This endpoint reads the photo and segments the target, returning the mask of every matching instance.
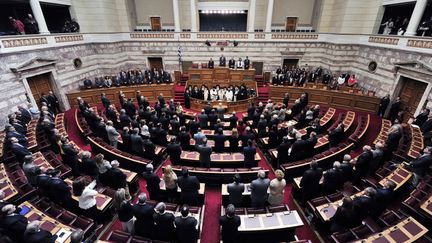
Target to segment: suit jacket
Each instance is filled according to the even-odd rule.
[[[32,118],[32,116],[29,110],[27,109],[20,109],[21,115],[21,119],[25,124],[26,122],[26,124],[30,122]]]
[[[40,230],[39,232],[26,232],[23,237],[24,241],[28,243],[53,243],[56,241],[57,237],[57,235],[53,235],[49,232],[45,230],[41,229]]]
[[[132,210],[134,215],[136,219],[135,224],[135,231],[137,235],[148,237],[152,235],[154,228],[154,224],[153,217],[154,211],[153,206],[146,204],[135,204]]]
[[[336,211],[334,215],[330,220],[332,224],[331,228],[335,230],[331,230],[333,231],[341,231],[345,229],[347,229],[355,225],[353,222],[355,221],[354,216],[354,212],[350,209],[346,208],[342,206],[339,206]]]
[[[160,184],[160,179],[155,172],[145,172],[144,171],[143,176],[147,183],[147,189],[150,195],[150,198],[153,200],[158,197],[160,191],[159,182]]]
[[[113,126],[106,126],[107,136],[108,134],[108,140],[111,141],[118,141],[118,138],[120,135],[117,131]]]
[[[221,134],[218,134],[214,136],[214,150],[216,153],[220,153],[224,151],[224,144],[227,139],[225,135]]]
[[[418,158],[411,162],[411,165],[413,169],[413,172],[420,175],[424,175],[430,166],[432,161],[432,155],[421,155],[423,156],[419,156]]]
[[[174,222],[175,218],[173,214],[169,212],[165,212],[164,214],[154,213],[153,215],[153,219],[155,224],[157,239],[171,242],[174,238],[175,234]]]
[[[248,147],[244,147],[243,151],[244,157],[244,161],[245,167],[249,168],[257,166],[257,162],[255,160],[256,148],[252,146],[246,146]]]
[[[325,193],[329,194],[334,192],[338,189],[342,187],[343,180],[342,179],[342,172],[333,168],[328,170],[327,171],[323,176],[324,177],[323,184],[323,188]]]
[[[199,153],[199,157],[200,163],[202,167],[210,167],[211,160],[212,148],[208,146],[200,145],[197,148],[197,149]]]
[[[98,175],[98,170],[97,166],[95,162],[92,158],[83,158],[82,160],[82,164],[81,168],[82,172],[83,173],[90,176],[95,177]]]
[[[197,221],[194,217],[189,216],[185,218],[181,216],[177,216],[179,217],[176,217],[174,223],[176,227],[176,238],[178,243],[196,243],[197,239],[197,235],[198,233],[195,227],[197,225]]]
[[[219,60],[219,66],[225,66],[226,64],[226,58],[224,57],[220,57]]]
[[[375,203],[372,212],[373,213],[375,217],[379,217],[384,210],[392,203],[394,196],[394,191],[384,188],[380,188],[375,191],[377,192],[375,196]]]
[[[222,241],[225,243],[236,242],[237,240],[238,228],[241,224],[241,221],[239,216],[235,215],[233,217],[229,217],[226,215],[222,216],[221,216],[219,221],[220,225],[222,228]]]
[[[323,170],[320,168],[316,168],[318,169],[309,169],[305,171],[301,179],[300,184],[301,188],[304,193],[315,192],[319,192],[320,190],[320,183],[319,183],[321,179],[323,174]]]
[[[191,138],[189,133],[185,132],[180,132],[179,135],[179,139],[181,147],[184,150],[189,150],[190,146],[190,138]]]
[[[270,184],[270,180],[268,178],[262,179],[259,178],[254,180],[250,183],[251,197],[252,204],[264,205],[267,200],[268,193],[267,192],[268,188]]]
[[[206,128],[208,126],[207,121],[208,123],[208,116],[205,114],[202,114],[198,115],[200,127],[202,128]]]
[[[109,181],[110,187],[116,190],[120,188],[125,188],[125,187],[127,183],[127,177],[119,168],[113,167],[108,171],[110,180]]]
[[[365,151],[367,152],[363,152],[358,158],[355,167],[355,174],[360,177],[363,178],[367,174],[369,167],[370,163],[372,160],[373,159],[373,155],[371,151]]]
[[[289,158],[288,151],[291,146],[291,143],[287,142],[282,142],[277,148],[278,156],[278,160],[279,164],[287,163]]]
[[[376,149],[372,151],[373,157],[371,161],[370,161],[368,174],[371,175],[373,175],[380,166],[381,168],[382,161],[383,163],[384,151],[380,149]]]
[[[227,185],[227,190],[229,194],[229,202],[237,207],[241,206],[242,202],[242,194],[245,190],[244,185],[243,183],[231,183]]]
[[[51,199],[52,200],[57,203],[62,203],[66,202],[71,199],[71,194],[70,187],[63,180],[59,178],[53,177],[48,180],[48,186],[47,186],[50,190],[48,194]]]
[[[109,99],[107,97],[103,97],[102,95],[101,100],[101,101],[104,107],[107,108],[108,108],[111,103]]]
[[[31,155],[31,152],[25,147],[20,144],[15,143],[11,145],[11,149],[17,160],[21,163],[23,163],[24,157],[27,155]]]
[[[143,141],[144,151],[144,156],[149,159],[153,159],[155,158],[155,154],[156,146],[152,143],[150,139],[146,139]]]
[[[135,154],[142,155],[144,154],[144,148],[143,150],[144,143],[143,139],[137,134],[132,134],[131,137],[131,149]]]
[[[109,109],[106,110],[106,116],[109,120],[113,121],[114,125],[115,124],[119,121],[117,121],[118,119],[117,115],[114,110],[109,108]]]
[[[420,127],[425,123],[428,117],[428,115],[423,113],[419,114],[415,119],[416,119],[414,123],[412,124],[418,125]]]
[[[171,162],[174,164],[179,164],[180,162],[180,158],[182,151],[182,149],[180,145],[176,143],[169,143],[166,149],[167,153],[170,157]]]
[[[199,181],[196,176],[189,176],[185,177],[181,175],[178,179],[178,186],[179,186],[181,190],[181,194],[183,202],[187,203],[190,202],[196,202],[196,200],[198,196],[198,191],[200,187],[200,185]]]
[[[294,142],[291,148],[291,152],[290,154],[291,160],[297,160],[304,157],[305,155],[305,151],[306,151],[308,147],[308,143],[306,140],[302,140],[302,139]]]
[[[10,214],[12,215],[2,216],[0,219],[0,224],[1,228],[2,228],[8,232],[8,235],[11,235],[17,237],[21,236],[25,231],[27,226],[28,222],[27,218],[21,215],[17,214]]]
[[[129,151],[131,150],[131,136],[130,134],[126,132],[122,132],[121,135],[123,143],[123,149],[128,152]]]
[[[343,181],[345,182],[351,180],[353,173],[353,168],[352,164],[343,162],[345,163],[341,163],[340,169],[341,169]]]
[[[358,216],[362,219],[366,218],[369,215],[375,204],[373,199],[369,197],[363,196],[361,196],[354,199],[353,204],[354,210]]]

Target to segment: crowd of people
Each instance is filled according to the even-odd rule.
[[[39,27],[38,23],[31,13],[30,15],[30,12],[24,20],[24,22],[9,15],[9,19],[12,27],[15,33],[15,34],[19,35],[30,34],[39,34]],[[80,27],[76,20],[72,19],[73,20],[66,20],[63,27],[62,26],[61,32],[64,33],[79,32],[80,28]]]
[[[275,72],[275,74],[272,79],[272,84],[275,85],[304,86],[307,82],[317,83],[315,82],[320,82],[323,84],[328,85],[328,87],[332,89],[336,89],[340,86],[355,87],[357,86],[357,80],[354,74],[352,74],[345,72],[341,72],[339,76],[335,76],[328,70],[318,67],[312,70],[306,67],[301,68],[296,66],[289,67],[285,65],[284,67],[278,67]]]
[[[139,84],[156,84],[167,83],[167,84],[172,82],[171,74],[163,69],[158,70],[155,68],[151,69],[153,70],[147,69],[144,72],[139,69],[132,69],[126,71],[122,70],[115,76],[109,76],[95,77],[93,82],[90,78],[86,78],[83,82],[83,86],[87,89],[96,88],[105,88],[125,86]]]
[[[246,57],[243,61],[242,58],[240,58],[236,61],[233,56],[229,61],[228,59],[228,67],[231,69],[243,69],[247,70],[250,69],[251,65],[251,62],[247,55]],[[225,67],[227,66],[226,57],[222,54],[219,58],[219,66],[221,67]],[[207,68],[212,69],[215,67],[214,61],[211,57],[209,61],[208,60]]]
[[[243,100],[256,96],[256,91],[253,89],[248,89],[244,84],[240,86],[219,87],[221,86],[217,85],[210,89],[206,85],[202,85],[200,89],[196,86],[192,86],[190,85],[186,88],[184,96],[185,98],[185,103],[186,108],[190,108],[186,104],[190,104],[190,98],[200,99],[206,101],[224,101],[233,102]]]

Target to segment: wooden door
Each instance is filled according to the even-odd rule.
[[[163,68],[163,62],[161,57],[150,57],[148,58],[149,64],[151,69],[156,68],[158,70],[164,69]]]
[[[252,68],[256,69],[255,70],[255,75],[262,75],[263,73],[263,62],[254,62],[256,61],[252,62]]]
[[[43,74],[27,78],[27,80],[33,96],[39,108],[40,106],[40,97],[41,97],[43,93],[47,95],[48,95],[48,92],[53,90],[51,84],[50,77],[50,73],[45,73],[47,74]]]
[[[150,17],[151,27],[153,31],[160,31],[161,29],[161,22],[160,17]]]
[[[401,99],[402,109],[406,109],[407,113],[404,117],[404,122],[406,122],[410,117],[414,117],[414,114],[421,100],[426,89],[427,85],[426,83],[407,78],[403,77],[402,80],[402,85],[401,90],[399,94],[399,96]]]
[[[286,31],[296,31],[297,24],[298,18],[299,17],[287,17],[286,20]]]

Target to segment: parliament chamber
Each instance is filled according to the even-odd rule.
[[[166,0],[162,1],[140,0],[15,0],[0,2],[0,10],[6,18],[0,19],[0,179],[0,242],[47,243],[169,243],[223,243],[408,242],[432,242],[432,113],[432,47],[430,14],[432,9],[430,0],[403,1],[311,0]]]

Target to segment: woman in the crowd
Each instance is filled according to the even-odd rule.
[[[174,202],[176,198],[177,194],[177,176],[173,171],[171,165],[167,165],[164,169],[164,172],[162,176],[164,178],[162,178],[165,184],[167,194],[168,202]]]
[[[94,158],[94,160],[98,169],[99,175],[98,174],[98,179],[102,184],[107,185],[109,184],[110,177],[109,175],[109,171],[112,167],[110,163],[106,160],[104,160],[104,155],[102,154],[97,154]]]
[[[96,180],[94,180],[86,186],[86,182],[83,178],[79,178],[73,182],[73,194],[79,198],[79,207],[87,217],[95,219],[95,217],[97,214],[96,195],[97,197],[98,193],[94,188],[96,187]]]
[[[284,178],[284,173],[280,170],[276,170],[275,173],[276,178],[273,179],[270,183],[269,189],[270,191],[268,199],[269,204],[272,206],[277,206],[282,204],[283,202],[286,183],[285,179]]]
[[[229,138],[230,150],[232,152],[239,152],[241,147],[239,147],[239,142],[240,140],[238,130],[235,128],[232,129],[232,134]]]

